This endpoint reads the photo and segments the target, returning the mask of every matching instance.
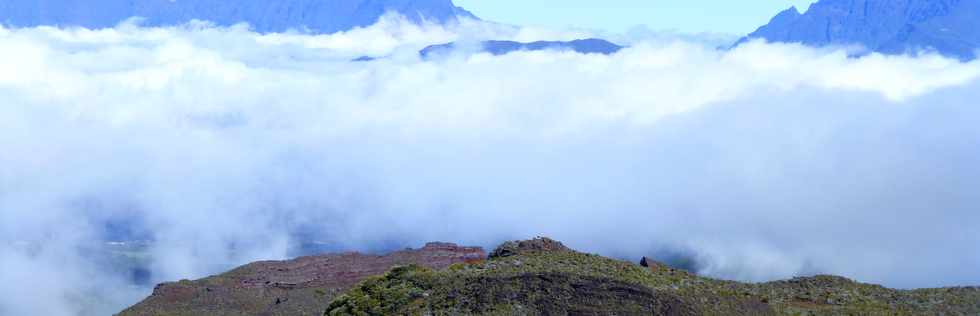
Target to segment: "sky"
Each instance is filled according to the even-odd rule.
[[[687,33],[698,33],[705,32],[747,34],[765,23],[777,13],[794,5],[803,13],[813,0],[750,0],[746,1],[712,0],[613,0],[605,1],[583,0],[454,0],[456,4],[469,10],[483,19],[520,25],[534,25],[561,28],[570,26],[603,30],[613,32],[622,32],[639,25],[645,25],[654,30],[676,30]]]

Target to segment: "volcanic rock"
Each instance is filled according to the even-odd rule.
[[[489,258],[499,258],[511,256],[519,254],[538,252],[567,251],[572,251],[560,242],[559,242],[546,237],[539,237],[531,240],[515,241],[509,241],[499,246],[491,252]]]

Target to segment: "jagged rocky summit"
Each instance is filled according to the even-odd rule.
[[[575,251],[554,240],[545,238],[504,243],[486,256],[482,249],[443,243],[431,243],[421,249],[396,252],[385,256],[370,256],[353,253],[305,257],[290,261],[253,263],[220,275],[200,280],[162,284],[144,301],[124,311],[121,315],[679,315],[980,315],[980,288],[968,287],[910,290],[895,290],[834,276],[803,277],[766,283],[747,283],[709,279],[644,257],[638,264]]]
[[[889,54],[900,54],[932,51],[962,60],[971,60],[977,57],[976,53],[980,45],[980,1],[974,0],[822,0],[810,6],[806,13],[801,13],[794,7],[779,13],[767,24],[738,42],[759,38],[773,42],[800,43],[813,46],[840,45],[859,45],[871,51]]]
[[[315,33],[332,33],[370,25],[387,12],[399,13],[414,22],[428,21],[439,23],[453,22],[460,18],[477,18],[469,12],[453,4],[452,0],[288,0],[280,1],[258,0],[239,0],[235,1],[219,0],[0,0],[0,24],[17,27],[30,27],[42,25],[69,27],[76,26],[96,29],[110,27],[132,17],[142,18],[143,25],[152,26],[178,25],[194,20],[210,21],[222,27],[246,22],[257,32],[280,32],[289,30],[308,31]]]

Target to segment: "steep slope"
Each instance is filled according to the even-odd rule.
[[[805,14],[801,14],[795,7],[779,13],[767,25],[763,26],[740,41],[757,38],[763,38],[772,42],[782,42],[801,43],[814,46],[859,44],[872,51],[890,54],[899,54],[933,49],[942,54],[965,60],[975,59],[975,53],[980,46],[980,1],[972,0],[821,0],[811,6]]]
[[[821,276],[758,284],[724,281],[704,278],[645,259],[638,265],[570,250],[552,240],[538,239],[529,241],[510,243],[492,253],[489,261],[455,265],[446,270],[436,271],[418,266],[399,267],[382,276],[369,278],[332,302],[324,315],[657,315],[980,315],[980,288],[957,288],[904,291],[859,283],[838,277]]]
[[[386,12],[396,12],[415,22],[426,20],[441,23],[454,21],[459,17],[476,18],[467,11],[454,5],[451,0],[289,0],[283,1],[249,0],[229,1],[219,0],[45,0],[13,0],[0,2],[0,23],[18,27],[26,27],[42,25],[79,26],[90,28],[100,28],[111,27],[126,19],[133,17],[142,17],[144,25],[155,26],[180,24],[193,20],[205,20],[224,26],[244,22],[250,24],[257,32],[282,32],[290,29],[307,30],[317,33],[331,33],[372,24]]]
[[[304,257],[288,261],[257,262],[240,267],[226,273],[195,281],[183,281],[158,285],[151,296],[134,306],[122,311],[119,315],[284,315],[318,315],[336,295],[367,277],[381,274],[395,266],[412,264],[433,269],[442,269],[454,264],[486,259],[486,253],[479,247],[463,247],[446,243],[430,243],[421,249],[401,251],[382,256],[378,256],[350,253]]]

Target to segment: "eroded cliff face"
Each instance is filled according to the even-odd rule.
[[[154,26],[178,25],[194,20],[208,21],[223,27],[245,22],[258,32],[280,32],[292,29],[317,33],[332,33],[373,24],[386,12],[400,13],[413,22],[426,21],[440,23],[454,22],[461,17],[475,18],[472,14],[461,8],[455,6],[451,0],[297,0],[277,1],[255,0],[228,1],[222,0],[136,0],[11,0],[0,2],[0,23],[17,27],[28,27],[42,25],[65,26],[78,26],[90,28],[102,28],[111,27],[129,18],[140,17],[143,25]]]
[[[974,59],[976,50],[980,47],[980,1],[972,0],[821,0],[811,6],[803,15],[794,7],[775,16],[767,25],[761,27],[740,42],[758,37],[773,42],[801,43],[814,46],[837,45],[860,45],[872,51],[890,54],[899,54],[927,50],[934,50],[942,54],[965,60]]]
[[[267,261],[251,263],[223,274],[195,281],[183,281],[158,285],[151,296],[138,304],[124,311],[119,315],[301,315],[324,310],[334,296],[370,276],[379,275],[396,266],[415,264],[433,269],[443,269],[453,264],[478,262],[486,259],[486,252],[480,247],[464,247],[449,243],[430,243],[421,249],[400,251],[381,256],[352,253],[333,254],[305,257],[284,261]]]

